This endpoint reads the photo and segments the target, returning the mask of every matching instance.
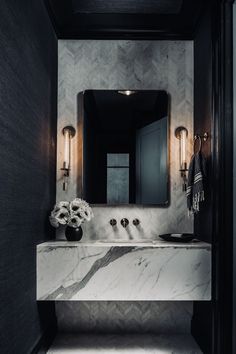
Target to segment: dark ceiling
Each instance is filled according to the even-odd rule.
[[[106,0],[108,1],[100,0],[86,0],[88,1],[80,0],[72,0],[72,7],[74,13],[131,13],[146,13],[169,14],[176,14],[180,11],[182,4],[183,0],[128,0]]]
[[[137,38],[180,39],[191,39],[193,35],[199,19],[206,3],[210,1],[205,0],[104,0],[45,0],[48,11],[57,33],[58,37],[62,39],[101,38]]]

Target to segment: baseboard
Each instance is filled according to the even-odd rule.
[[[46,354],[54,339],[57,333],[57,327],[56,323],[52,323],[43,334],[39,340],[36,344],[31,352],[31,354]]]

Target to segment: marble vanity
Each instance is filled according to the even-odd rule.
[[[152,241],[127,241],[107,242],[103,241],[87,242],[71,242],[54,240],[37,245],[37,300],[120,300],[140,301],[157,300],[177,300],[202,301],[211,299],[211,245],[203,242],[179,243],[171,243],[160,240]]]

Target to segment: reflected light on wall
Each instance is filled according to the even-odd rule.
[[[188,131],[185,127],[179,126],[181,127],[176,128],[175,133],[176,138],[178,138],[180,142],[179,145],[180,166],[181,177],[183,178],[183,191],[186,191],[187,181],[187,173],[188,169],[187,164],[187,143]]]
[[[62,132],[64,136],[64,151],[63,162],[63,166],[61,169],[63,172],[63,190],[65,191],[67,190],[69,174],[70,174],[71,164],[71,139],[75,136],[76,132],[74,127],[70,126],[67,126],[63,128]]]

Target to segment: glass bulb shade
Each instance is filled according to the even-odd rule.
[[[71,135],[69,129],[64,129],[64,161],[63,166],[65,169],[69,169],[70,165],[70,159],[71,141]]]
[[[180,132],[180,165],[181,169],[186,169],[187,163],[187,153],[186,149],[187,145],[186,146],[187,135],[187,131],[186,129],[182,129]]]

